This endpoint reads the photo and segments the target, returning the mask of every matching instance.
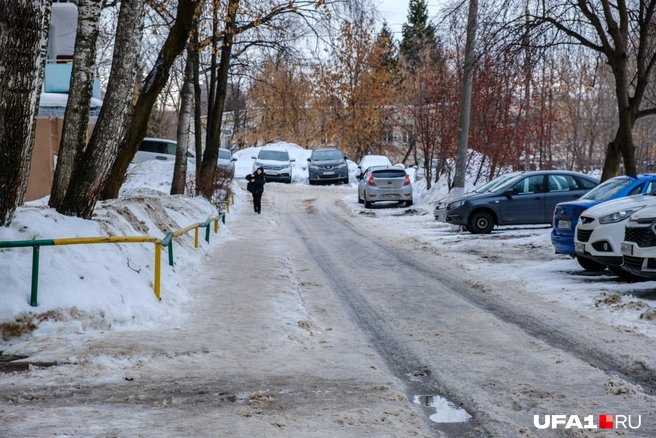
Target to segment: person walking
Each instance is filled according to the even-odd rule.
[[[261,214],[261,200],[264,189],[265,179],[263,168],[259,167],[251,174],[246,176],[246,179],[249,181],[247,185],[247,190],[252,193],[253,197],[253,205],[255,213]]]

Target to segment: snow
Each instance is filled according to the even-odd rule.
[[[211,232],[209,245],[203,240],[204,230],[200,232],[201,243],[198,249],[193,248],[193,232],[174,240],[175,267],[169,267],[166,253],[162,253],[162,301],[158,306],[153,291],[154,245],[149,243],[43,246],[40,255],[38,308],[29,306],[32,257],[32,248],[1,249],[0,276],[4,281],[0,293],[0,323],[29,315],[54,311],[62,314],[61,321],[40,323],[31,336],[42,336],[53,331],[76,332],[93,329],[149,327],[181,317],[181,307],[190,298],[179,271],[196,270],[201,258],[230,236],[229,224],[240,216],[236,213],[228,216],[228,226],[221,225],[218,236]],[[400,216],[397,208],[374,210],[378,221],[404,221],[404,233],[441,248],[453,248],[460,254],[484,254],[495,263],[480,263],[480,257],[463,258],[462,264],[480,278],[509,278],[527,285],[535,293],[605,319],[611,324],[632,328],[651,337],[656,337],[656,325],[639,316],[653,306],[652,301],[639,298],[656,287],[656,282],[649,281],[631,284],[583,274],[577,263],[568,257],[553,254],[549,227],[500,227],[492,235],[484,236],[453,232],[448,225],[434,222],[431,211],[437,200],[448,195],[448,187],[441,181],[427,192],[425,179],[414,182],[415,211],[422,211],[420,215]],[[150,160],[131,167],[120,199],[100,203],[91,221],[61,215],[47,207],[47,197],[19,208],[11,225],[0,229],[0,241],[106,236],[151,236],[162,238],[169,232],[206,219],[218,213],[217,208],[203,199],[168,195],[173,163]],[[294,162],[294,183],[307,184],[307,159],[312,152],[290,143],[279,142],[275,145],[287,150]],[[253,158],[261,148],[255,147],[236,152],[235,181],[252,171]],[[248,194],[234,184],[237,204],[249,206]],[[358,209],[357,194],[344,198],[354,211]],[[607,305],[604,299],[615,294],[621,294],[619,301]],[[517,249],[525,249],[527,256],[521,252],[516,255]]]
[[[241,188],[243,177],[252,171],[253,158],[261,148],[249,148],[235,153],[235,202],[224,226],[205,243],[202,230],[199,248],[194,248],[193,231],[174,240],[175,266],[169,266],[166,251],[162,252],[161,302],[153,294],[154,244],[148,243],[42,246],[40,256],[38,307],[29,306],[32,248],[0,249],[0,330],[0,351],[7,355],[24,355],[35,361],[59,360],[71,364],[89,364],[84,370],[77,367],[33,368],[23,375],[0,375],[0,388],[25,385],[21,396],[38,397],[41,386],[64,391],[111,384],[118,392],[115,400],[146,400],[129,410],[117,403],[113,414],[100,412],[92,401],[87,411],[95,420],[83,420],[86,413],[69,406],[53,407],[20,423],[20,401],[3,413],[13,426],[34,432],[49,424],[62,424],[59,436],[76,436],[80,430],[65,433],[67,420],[93,434],[134,436],[169,425],[155,422],[164,416],[182,429],[170,429],[165,436],[200,436],[207,432],[198,418],[188,418],[181,406],[194,403],[204,410],[189,388],[188,399],[160,398],[153,391],[135,395],[128,391],[129,380],[162,375],[162,385],[190,384],[212,373],[221,384],[198,382],[199,387],[215,385],[208,397],[218,397],[217,386],[233,392],[240,402],[235,415],[218,418],[216,411],[202,411],[240,436],[307,436],[308,427],[327,428],[316,411],[305,425],[291,414],[281,415],[288,427],[278,435],[269,434],[271,423],[259,419],[257,409],[269,399],[286,400],[298,394],[347,404],[345,392],[361,397],[364,405],[347,410],[336,410],[326,413],[331,425],[368,424],[370,436],[403,436],[411,429],[427,436],[419,419],[404,404],[404,397],[391,382],[381,358],[374,354],[355,324],[331,306],[329,285],[317,278],[303,252],[288,253],[291,236],[278,233],[281,217],[269,216],[270,198],[283,202],[286,190],[295,190],[299,207],[315,215],[304,191],[334,195],[353,221],[360,221],[383,237],[398,238],[429,255],[448,259],[455,270],[466,273],[471,285],[500,299],[520,299],[551,311],[546,303],[555,303],[590,319],[605,322],[610,329],[656,339],[653,305],[655,282],[627,283],[608,274],[586,274],[572,258],[554,254],[548,226],[500,227],[487,236],[451,231],[450,226],[434,221],[432,211],[437,200],[448,195],[446,184],[440,182],[428,191],[424,179],[413,182],[415,205],[409,209],[386,204],[365,210],[357,201],[354,162],[351,186],[306,187],[309,151],[290,143],[276,143],[294,158],[294,184],[273,186],[277,197],[265,190],[264,214],[252,216],[249,194]],[[168,195],[174,163],[152,160],[131,166],[119,199],[99,203],[91,221],[63,216],[48,208],[46,198],[19,208],[11,225],[0,229],[0,241],[102,236],[153,236],[161,239],[166,233],[217,215],[217,208],[202,198]],[[431,409],[435,421],[464,421],[470,415],[448,401],[429,394],[430,400],[410,400]],[[269,253],[244,262],[233,258],[243,236],[266,240]],[[344,379],[342,388],[315,389],[302,383],[314,372],[327,380]],[[153,351],[122,351],[119,346],[138,342],[146,342]],[[232,342],[215,345],[211,332],[229,332]],[[313,297],[326,297],[324,302],[306,303],[300,289],[313,291]],[[262,375],[263,384],[242,381],[242,375]],[[546,365],[553,359],[548,352],[530,359]],[[97,355],[86,346],[92,342],[102,344],[106,351]],[[104,429],[116,419],[120,415],[123,429]],[[221,298],[221,306],[205,306],[211,296]],[[333,436],[355,436],[350,429],[341,428]],[[312,314],[321,314],[323,327],[313,322]],[[507,298],[497,285],[505,285],[513,298]],[[257,329],[255,337],[250,327],[241,326],[246,319]],[[103,403],[108,393],[99,393],[95,403]],[[287,388],[277,393],[269,393],[269,386]],[[227,264],[231,266],[230,275],[220,275]],[[270,286],[264,290],[256,289],[263,280]],[[215,362],[228,366],[214,371]],[[248,426],[235,420],[249,418]],[[203,326],[207,333],[193,332]],[[368,385],[353,385],[350,379]]]

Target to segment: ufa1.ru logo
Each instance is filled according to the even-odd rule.
[[[576,428],[581,429],[637,429],[641,427],[641,415],[635,416],[603,414],[598,416],[598,422],[595,421],[596,416],[592,415],[586,416],[581,420],[578,415],[545,415],[543,420],[540,415],[534,415],[534,426],[538,429],[546,429],[550,428],[555,429],[562,427],[566,429]]]

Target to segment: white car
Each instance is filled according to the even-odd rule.
[[[648,206],[656,206],[656,196],[648,194],[631,196],[601,203],[583,212],[576,227],[574,242],[576,254],[592,264],[599,264],[603,271],[603,264],[612,272],[619,276],[628,277],[627,270],[622,268],[624,261],[621,247],[625,232],[625,226],[631,215]]]
[[[291,183],[293,176],[292,163],[294,163],[296,159],[290,159],[289,154],[286,149],[275,147],[269,147],[265,146],[260,151],[257,157],[254,156],[250,157],[255,160],[253,164],[253,171],[260,167],[263,168],[265,176],[267,182],[272,181],[279,181],[287,183]]]
[[[231,176],[234,175],[235,166],[234,162],[237,161],[237,158],[233,157],[232,152],[227,149],[219,149],[219,155],[217,163],[217,167],[221,169],[225,169]]]
[[[177,142],[173,140],[158,138],[144,138],[132,162],[133,163],[140,163],[144,161],[151,160],[170,161],[175,162]],[[189,151],[187,152],[188,162],[195,162],[195,155]]]
[[[364,174],[369,167],[374,166],[390,166],[392,165],[390,161],[386,156],[380,155],[367,155],[363,157],[358,165],[358,173],[356,177]]]
[[[634,275],[650,279],[656,279],[656,206],[651,205],[650,208],[645,208],[633,214],[626,225],[624,239],[620,246],[624,261],[623,268]]]

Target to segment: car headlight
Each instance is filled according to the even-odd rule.
[[[641,209],[645,206],[641,206],[629,210],[625,210],[613,213],[599,218],[600,224],[604,224],[615,223],[620,222],[630,217],[632,214]]]
[[[467,201],[463,200],[459,200],[449,204],[447,208],[449,209],[453,209],[461,207]]]
[[[342,163],[334,167],[338,168],[342,168],[347,166],[347,164],[346,163]]]
[[[314,170],[318,170],[320,168],[316,165],[311,165],[313,164],[309,165],[309,168]]]

